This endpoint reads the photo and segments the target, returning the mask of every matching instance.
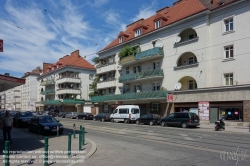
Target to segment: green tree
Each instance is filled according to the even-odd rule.
[[[97,84],[99,80],[99,76],[95,75],[95,77],[92,83],[93,92],[91,92],[89,93],[89,97],[98,96],[99,92],[98,94],[97,85]]]
[[[140,52],[140,50],[139,46],[135,47],[126,46],[119,54],[119,58],[121,59],[130,55],[134,55],[138,52]]]
[[[99,62],[99,57],[96,57],[92,59],[92,63],[93,62],[96,64],[100,63]]]

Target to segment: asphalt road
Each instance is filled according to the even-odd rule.
[[[246,133],[234,133],[219,131],[214,131],[209,129],[191,128],[185,129],[174,127],[167,127],[131,124],[104,122],[88,120],[82,120],[58,118],[63,125],[67,128],[72,129],[74,122],[78,130],[80,125],[85,126],[86,137],[97,144],[97,150],[95,154],[86,161],[85,165],[98,166],[115,166],[119,165],[136,166],[229,166],[233,165],[246,166],[250,166],[250,134]]]

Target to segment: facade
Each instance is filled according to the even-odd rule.
[[[127,29],[119,34],[115,40],[98,53],[101,65],[103,59],[111,59],[108,57],[115,57],[115,64],[104,65],[97,69],[97,73],[100,78],[100,83],[96,84],[99,90],[99,96],[95,96],[91,98],[92,102],[98,103],[100,112],[111,112],[117,105],[128,104],[134,104],[139,105],[142,113],[155,113],[165,116],[172,112],[189,111],[196,112],[204,122],[213,122],[220,118],[224,117],[227,121],[240,122],[250,122],[250,80],[248,76],[250,72],[248,68],[250,61],[249,55],[250,49],[247,45],[250,41],[250,35],[247,31],[250,27],[248,22],[250,7],[250,2],[243,0],[238,1],[230,0],[223,1],[213,0],[180,0],[171,7],[166,7],[156,11],[156,14],[146,19],[139,20],[127,26]],[[134,54],[124,56],[120,59],[119,56],[123,55],[125,46],[129,46],[135,50]],[[111,76],[111,80],[106,78]]]
[[[68,55],[67,55],[59,59],[55,64],[43,63],[43,72],[37,79],[38,87],[37,92],[37,96],[38,100],[36,103],[36,111],[45,111],[56,110],[66,112],[89,112],[93,111],[93,105],[89,103],[89,104],[86,103],[89,99],[88,95],[92,90],[91,86],[95,72],[95,67],[88,62],[83,58],[79,55],[79,50],[77,50]]]
[[[37,88],[38,90],[37,81],[37,77],[41,75],[39,74],[43,71],[39,68],[41,67],[37,67],[37,68],[33,70],[30,72],[25,73],[23,77],[22,78],[26,80],[26,81],[24,85],[21,85],[21,110],[24,111],[34,111],[35,109],[35,103],[37,100]]]
[[[17,87],[15,87],[2,92],[0,92],[1,100],[1,109],[4,110],[13,110],[20,111],[21,109],[21,87],[19,86]]]

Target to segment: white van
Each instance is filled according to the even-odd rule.
[[[139,117],[140,119],[140,111],[139,106],[135,105],[120,105],[122,106],[118,106],[113,112],[110,116],[111,122],[118,121],[124,121],[126,123],[135,122]]]

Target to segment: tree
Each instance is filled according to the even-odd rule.
[[[96,57],[92,59],[92,63],[93,62],[96,64],[100,63],[99,62],[99,57]]]
[[[89,97],[98,96],[99,92],[98,94],[97,85],[97,84],[99,80],[99,76],[95,75],[95,77],[92,83],[92,87],[94,91],[95,92],[91,92],[89,93]]]
[[[140,52],[139,46],[135,47],[130,48],[132,47],[129,46],[126,46],[119,54],[119,58],[121,59],[130,55],[134,55],[138,52]]]

